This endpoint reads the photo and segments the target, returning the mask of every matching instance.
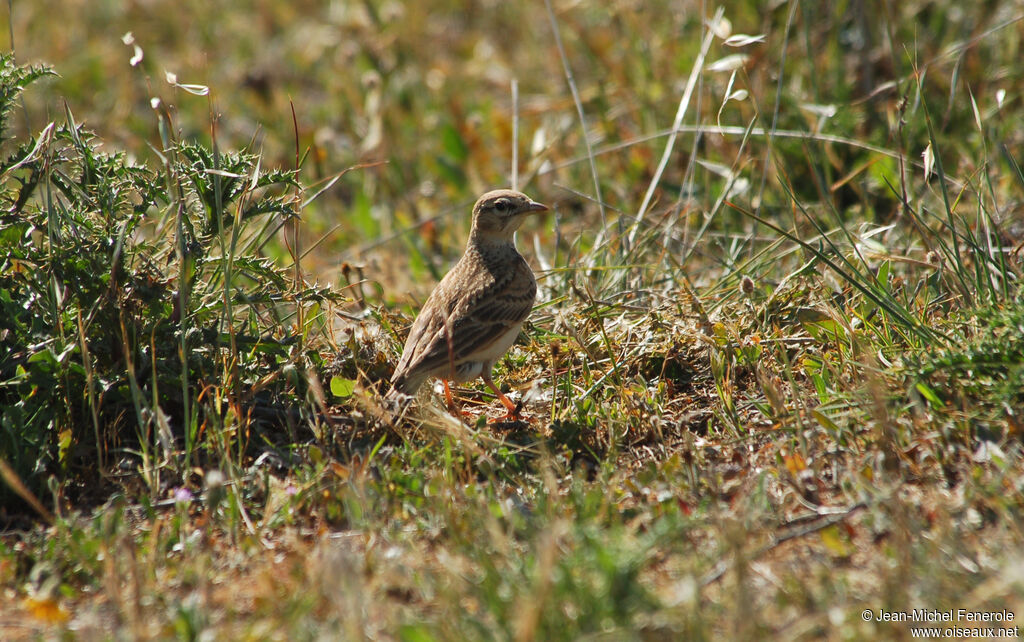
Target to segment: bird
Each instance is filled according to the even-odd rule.
[[[537,285],[532,269],[516,248],[513,235],[527,216],[548,210],[547,206],[514,189],[498,189],[483,194],[473,207],[471,230],[464,254],[433,290],[413,322],[402,353],[391,380],[392,387],[387,396],[394,400],[398,393],[412,396],[429,377],[442,378],[448,408],[455,408],[448,382],[462,383],[481,377],[508,411],[506,418],[518,418],[517,406],[496,387],[491,375],[493,365],[513,344],[531,311],[536,297]]]

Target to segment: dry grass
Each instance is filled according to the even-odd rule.
[[[48,59],[63,77],[39,82],[25,95],[40,153],[23,167],[6,170],[0,239],[16,258],[0,265],[0,311],[13,329],[0,336],[5,458],[35,447],[14,473],[56,516],[46,523],[6,492],[7,529],[0,538],[1,637],[303,639],[909,639],[912,623],[864,621],[862,611],[1021,611],[1024,361],[1021,273],[1021,12],[1013,3],[824,8],[795,3],[764,9],[751,2],[725,7],[734,39],[705,38],[713,9],[683,2],[523,5],[258,3],[241,12],[143,2],[126,9],[67,1],[63,23],[41,20],[35,6],[13,6],[18,60]],[[408,416],[388,417],[379,402],[413,311],[463,246],[468,206],[482,189],[508,183],[514,119],[519,127],[520,187],[553,206],[553,214],[518,235],[541,279],[540,303],[496,375],[525,406],[526,424],[488,425],[498,406],[479,385],[458,391],[477,420],[451,418],[429,391]],[[120,195],[108,213],[100,187],[77,190],[98,154],[62,126],[72,113],[111,147],[130,149],[142,170],[115,158],[107,183]],[[97,287],[98,306],[61,285],[109,273],[124,292]],[[163,70],[211,88],[212,100],[166,84]],[[32,148],[19,107],[8,118],[16,144]],[[137,69],[119,36],[130,29],[146,55]],[[20,203],[15,180],[43,177],[36,192]],[[256,135],[253,157],[213,154],[213,130],[218,150],[239,149]],[[44,116],[57,122],[50,140],[38,135]],[[121,234],[124,272],[109,253]],[[31,306],[16,297],[38,290]]]

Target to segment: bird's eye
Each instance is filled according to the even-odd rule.
[[[507,199],[498,199],[495,203],[495,208],[499,211],[505,211],[509,209],[510,204]]]

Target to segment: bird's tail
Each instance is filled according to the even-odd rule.
[[[415,379],[407,376],[403,373],[392,378],[391,382],[392,386],[384,396],[384,400],[387,405],[397,409],[405,408],[411,400],[422,383],[422,379]]]
[[[406,372],[400,372],[391,378],[392,389],[386,394],[391,395],[395,395],[399,394],[409,396],[414,396],[427,377],[419,376],[411,376]]]

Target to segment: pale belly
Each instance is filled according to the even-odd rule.
[[[472,355],[470,359],[465,360],[456,366],[456,382],[464,382],[472,380],[483,374],[485,367],[489,370],[493,364],[505,354],[515,341],[522,327],[521,323],[511,328],[499,337],[488,347]]]

